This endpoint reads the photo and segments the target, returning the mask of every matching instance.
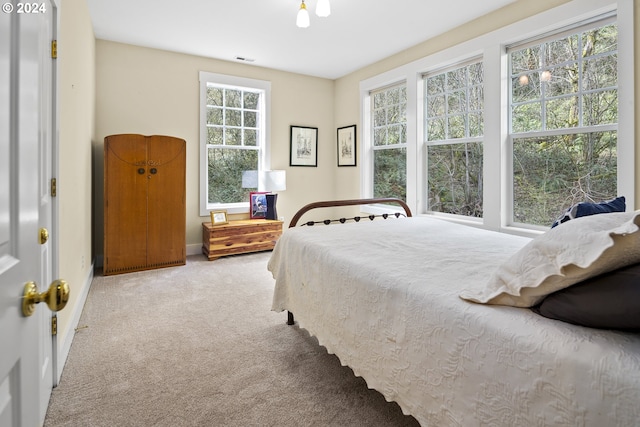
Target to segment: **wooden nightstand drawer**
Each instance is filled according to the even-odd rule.
[[[203,222],[203,253],[211,260],[227,255],[247,253],[260,251],[271,250],[282,233],[282,228],[283,222],[278,220],[245,220],[231,221],[227,224],[212,226],[211,222]]]

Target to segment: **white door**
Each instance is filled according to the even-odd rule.
[[[37,426],[42,424],[53,384],[52,361],[51,313],[45,304],[36,305],[34,314],[26,317],[23,311],[23,293],[26,282],[35,282],[42,293],[48,289],[52,274],[51,262],[52,250],[50,242],[41,244],[40,227],[51,229],[51,201],[48,191],[52,160],[51,155],[53,114],[52,97],[53,81],[50,48],[55,12],[52,4],[47,1],[29,5],[14,1],[3,3],[0,19],[0,349],[0,426]],[[38,14],[31,8],[35,5],[39,6]]]

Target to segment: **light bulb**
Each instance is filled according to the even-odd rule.
[[[316,11],[316,15],[320,17],[325,17],[329,16],[331,12],[330,8],[330,4],[329,0],[319,0],[317,4]]]
[[[310,23],[309,13],[308,12],[305,5],[304,0],[303,0],[300,6],[300,8],[298,12],[296,21],[296,25],[301,28],[305,28],[309,27]]]

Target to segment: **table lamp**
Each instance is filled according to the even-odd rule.
[[[266,219],[276,220],[278,217],[276,208],[277,198],[277,194],[272,192],[286,190],[286,171],[282,170],[271,170],[262,172],[262,179],[264,191],[270,192],[266,194],[267,206]]]

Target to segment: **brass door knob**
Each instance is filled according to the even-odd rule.
[[[54,280],[51,284],[46,292],[40,293],[38,291],[37,285],[33,282],[29,282],[25,285],[23,295],[22,311],[24,316],[27,317],[31,316],[35,310],[35,305],[41,302],[45,302],[50,309],[55,312],[62,310],[68,302],[70,291],[69,287],[66,281],[62,280]]]
[[[47,229],[43,227],[44,228],[40,228],[39,233],[39,243],[42,245],[46,243],[48,241],[49,237],[49,233]]]

